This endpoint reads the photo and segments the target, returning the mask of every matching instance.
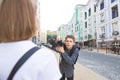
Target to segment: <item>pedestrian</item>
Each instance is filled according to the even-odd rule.
[[[73,35],[67,35],[65,39],[65,45],[64,46],[60,46],[56,47],[56,50],[60,52],[61,54],[60,69],[62,76],[63,77],[59,80],[65,80],[66,77],[67,79],[68,80],[74,80],[74,65],[77,59],[79,54],[79,50],[78,49],[75,45],[75,39]]]
[[[31,39],[35,35],[37,30],[36,21],[36,12],[37,2],[33,2],[38,0],[0,0],[0,80],[56,80],[60,80],[61,76],[61,75],[57,61],[55,57],[52,52],[45,48],[34,47],[37,46],[37,45],[33,43]],[[11,78],[7,78],[10,76],[12,69],[14,73],[13,67],[14,68],[17,68],[15,67],[14,67],[18,61],[19,60],[21,61],[24,59],[21,60],[20,59],[26,52],[30,55],[28,51],[32,52],[31,49],[37,50],[30,58],[23,64],[15,74],[12,79]],[[21,65],[20,63],[19,65]]]

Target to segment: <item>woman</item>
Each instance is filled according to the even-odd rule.
[[[11,71],[19,59],[28,51],[32,48],[36,46],[31,40],[32,38],[35,34],[37,29],[36,24],[35,14],[36,5],[35,0],[0,0],[0,80],[7,80],[9,75],[10,75]],[[13,80],[59,80],[61,76],[58,65],[54,55],[47,50],[47,49],[42,48],[37,51],[22,65],[13,78]]]

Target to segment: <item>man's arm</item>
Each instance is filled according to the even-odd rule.
[[[77,57],[78,57],[79,53],[78,47],[77,49],[76,47],[71,56],[69,56],[67,52],[65,52],[61,54],[67,63],[72,64],[70,65],[74,65],[75,62]]]

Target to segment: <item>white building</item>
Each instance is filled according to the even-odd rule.
[[[76,5],[75,9],[75,13],[73,14],[72,18],[68,24],[69,25],[65,28],[64,29],[65,34],[64,36],[68,34],[73,34],[75,37],[77,42],[82,42],[82,46],[101,47],[105,47],[107,43],[108,44],[111,44],[117,37],[117,41],[119,41],[117,44],[119,47],[120,43],[119,44],[120,40],[120,0],[89,0],[86,6]],[[104,42],[105,44],[105,46],[100,45]],[[63,31],[63,28],[62,29]]]
[[[120,40],[119,34],[120,34],[120,25],[119,27],[120,23],[120,16],[119,18],[120,14],[120,0],[97,0],[97,5],[96,3],[97,7],[97,41],[100,47],[105,47],[100,45],[102,44],[100,43],[105,42],[105,44],[111,44],[114,40],[114,36],[116,36],[118,41],[119,40]],[[117,36],[116,32],[119,33]],[[119,43],[118,44],[119,46]]]

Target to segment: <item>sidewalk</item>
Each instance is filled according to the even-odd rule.
[[[106,78],[102,76],[97,74],[91,70],[78,63],[76,63],[75,66],[75,71],[73,72],[75,72],[74,76],[75,74],[74,80],[108,80]],[[57,61],[59,61],[59,55],[60,54],[56,53],[55,54]]]
[[[103,49],[92,48],[92,50],[91,50],[87,48],[86,49],[82,49],[79,51],[84,51],[93,52],[97,53],[110,55],[115,56],[120,56],[120,55],[109,50]]]
[[[73,80],[108,80],[106,78],[98,74],[97,74],[90,69],[89,69],[78,63],[75,64],[75,69],[74,73],[76,74],[74,74],[75,78],[74,76],[75,79]],[[51,50],[54,54],[57,60],[58,62],[59,60],[59,56],[60,58],[59,54]]]
[[[102,53],[107,54],[105,53],[110,53],[110,51],[106,50],[107,49],[102,49],[92,48],[92,50],[91,50],[87,48],[85,49],[81,49],[81,51],[88,51],[93,52]],[[113,53],[111,53],[111,54],[112,54]]]
[[[73,80],[108,80],[106,78],[92,71],[92,70],[85,67],[84,66],[77,63],[75,66],[75,79]]]

